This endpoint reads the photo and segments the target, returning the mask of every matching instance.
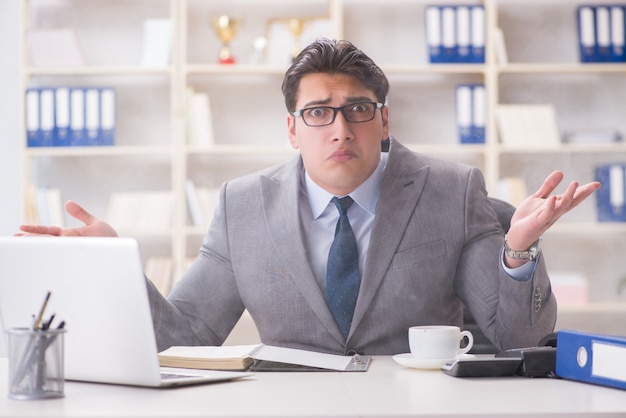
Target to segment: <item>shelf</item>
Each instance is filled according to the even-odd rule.
[[[172,151],[172,146],[88,146],[84,147],[35,147],[27,148],[24,152],[25,156],[30,157],[41,157],[45,156],[56,157],[71,157],[94,156],[112,156],[135,155],[170,155]]]
[[[453,144],[449,145],[441,144],[422,144],[408,143],[404,142],[403,144],[413,151],[425,154],[433,154],[442,155],[471,153],[478,154],[486,153],[487,148],[485,144]]]
[[[504,65],[500,65],[496,67],[496,71],[502,74],[542,74],[576,73],[585,74],[626,74],[626,64],[613,63],[601,64],[565,63],[560,64],[542,63],[511,63]]]
[[[560,146],[552,147],[534,147],[530,146],[524,147],[516,147],[499,145],[499,152],[506,154],[584,154],[595,153],[599,154],[606,153],[626,153],[626,143],[622,142],[614,142],[616,143],[598,144],[561,144]]]
[[[482,75],[487,71],[487,67],[483,64],[424,64],[420,65],[404,64],[380,64],[381,69],[388,75],[399,74],[478,74]]]
[[[186,146],[186,153],[189,155],[259,155],[282,156],[288,157],[297,155],[297,151],[290,147],[262,146],[240,145],[215,145],[210,147],[198,147]]]
[[[236,75],[248,75],[252,74],[267,75],[274,75],[282,77],[287,69],[286,66],[254,65],[240,65],[236,64],[232,65],[224,64],[207,64],[203,65],[199,64],[188,64],[183,67],[183,71],[190,75],[197,74],[213,74]]]
[[[109,75],[166,75],[170,76],[174,74],[174,67],[150,67],[128,66],[86,66],[84,67],[28,67],[24,69],[24,73],[28,76],[61,75],[65,76],[69,75],[84,76]]]

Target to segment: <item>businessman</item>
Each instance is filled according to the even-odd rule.
[[[573,181],[560,196],[552,194],[564,177],[559,170],[549,175],[538,191],[526,199],[516,210],[506,239],[487,196],[482,173],[476,168],[416,154],[391,137],[388,152],[381,152],[381,142],[389,137],[389,109],[385,104],[389,86],[383,71],[366,55],[349,42],[320,39],[305,48],[286,73],[282,88],[288,113],[286,119],[289,141],[300,154],[288,162],[226,183],[221,187],[219,204],[196,261],[165,300],[149,281],[148,288],[158,346],[161,350],[173,345],[221,345],[245,308],[250,312],[264,343],[334,353],[396,354],[408,351],[407,330],[411,325],[440,324],[462,325],[462,305],[467,304],[486,336],[500,349],[536,345],[541,338],[552,331],[556,320],[556,303],[538,244],[545,231],[565,213],[575,207],[600,186],[596,181],[582,186]],[[78,228],[22,225],[20,234],[81,235],[116,235],[114,229],[73,202],[67,202],[66,211],[85,224]]]

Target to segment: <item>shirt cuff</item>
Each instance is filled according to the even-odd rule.
[[[517,281],[524,282],[529,281],[532,277],[535,271],[539,257],[541,257],[541,253],[534,261],[529,261],[519,267],[515,268],[510,268],[506,266],[504,252],[504,248],[502,248],[500,257],[502,266],[505,272],[512,278]]]

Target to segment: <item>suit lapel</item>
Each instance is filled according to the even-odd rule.
[[[300,180],[302,165],[300,157],[296,157],[276,172],[272,177],[261,177],[261,192],[265,216],[271,240],[276,249],[277,253],[291,278],[312,309],[329,331],[343,345],[343,337],[329,309],[324,296],[312,272],[305,247],[300,220],[298,205],[298,196],[300,192]]]
[[[421,166],[415,163],[416,154],[397,142],[393,141],[391,145],[389,157],[382,184],[375,221],[371,235],[367,258],[353,320],[352,331],[356,328],[367,311],[376,292],[381,284],[416,206],[427,179],[429,170],[428,166]]]

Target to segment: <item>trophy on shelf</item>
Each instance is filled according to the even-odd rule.
[[[294,44],[292,50],[292,62],[297,57],[301,50],[301,38],[304,27],[308,19],[295,17],[287,19],[287,26],[294,39]]]
[[[309,42],[316,38],[321,37],[332,38],[334,33],[331,19],[327,16],[303,16],[298,17],[277,17],[268,19],[266,26],[267,49],[266,54],[266,61],[271,64],[276,64],[280,65],[291,64],[300,53],[305,43]]]
[[[219,64],[234,64],[235,60],[230,49],[230,43],[236,34],[239,22],[231,17],[226,15],[222,15],[214,19],[213,23],[215,27],[217,35],[222,42],[219,52]]]

